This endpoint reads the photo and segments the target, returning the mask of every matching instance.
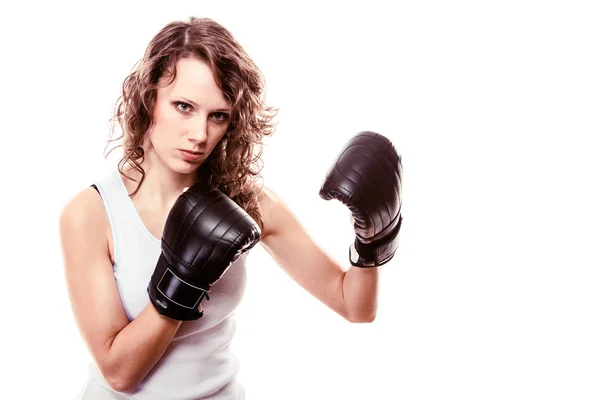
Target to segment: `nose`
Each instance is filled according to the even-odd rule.
[[[207,138],[207,130],[208,126],[206,118],[198,118],[191,122],[189,127],[187,136],[190,141],[199,142],[205,142]]]

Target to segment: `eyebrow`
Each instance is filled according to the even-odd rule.
[[[183,96],[177,96],[179,97],[185,101],[193,105],[194,107],[199,108],[199,105],[195,102]],[[212,111],[214,112],[231,112],[231,107],[226,107],[224,108],[219,108],[215,110]]]

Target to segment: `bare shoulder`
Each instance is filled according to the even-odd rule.
[[[285,202],[271,187],[263,186],[259,193],[259,203],[264,224],[262,236],[264,238],[275,235],[281,232],[282,227],[287,226],[295,221],[295,218],[291,211]]]
[[[93,243],[94,247],[107,249],[108,239],[106,233],[109,228],[109,221],[101,198],[98,192],[94,188],[90,187],[79,192],[69,200],[61,212],[59,220],[61,237],[65,243],[79,243],[83,240],[89,243]]]
[[[63,209],[60,216],[60,225],[66,227],[86,227],[89,223],[96,224],[95,228],[98,228],[97,223],[101,225],[108,222],[104,210],[104,206],[101,198],[98,192],[94,188],[90,187],[79,192],[69,200]]]

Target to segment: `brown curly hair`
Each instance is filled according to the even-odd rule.
[[[263,221],[258,202],[260,188],[255,183],[261,177],[263,137],[270,135],[274,132],[275,124],[273,120],[278,110],[264,103],[265,86],[264,77],[259,69],[228,30],[209,18],[190,17],[189,21],[177,21],[167,24],[151,39],[142,58],[123,82],[121,95],[116,103],[112,123],[111,138],[114,133],[114,123],[118,122],[122,131],[121,136],[108,142],[123,139],[123,154],[118,166],[119,171],[125,178],[130,179],[122,170],[127,164],[141,172],[141,180],[131,196],[136,194],[144,179],[145,173],[141,165],[144,155],[142,144],[145,134],[154,122],[153,115],[160,78],[168,77],[171,84],[176,76],[175,64],[182,58],[196,58],[206,63],[211,68],[217,84],[232,107],[231,119],[226,134],[197,172],[199,179],[205,179],[226,194],[247,212],[263,228]]]

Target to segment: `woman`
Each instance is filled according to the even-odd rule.
[[[400,159],[386,138],[369,132],[359,134],[350,142],[328,174],[320,194],[325,199],[335,198],[347,204],[353,214],[357,238],[351,249],[349,269],[337,264],[315,244],[283,202],[270,190],[258,185],[261,138],[273,133],[275,110],[263,104],[264,84],[260,70],[226,29],[210,19],[191,18],[188,22],[170,22],[151,40],[139,65],[125,80],[114,118],[122,127],[124,155],[116,171],[73,197],[59,217],[67,283],[75,319],[95,362],[90,367],[90,377],[78,398],[85,399],[232,399],[243,398],[243,389],[235,380],[239,365],[229,348],[235,329],[233,313],[241,300],[246,280],[245,261],[248,250],[260,242],[279,265],[303,288],[350,322],[371,322],[376,315],[378,268],[394,256],[400,225]]]

